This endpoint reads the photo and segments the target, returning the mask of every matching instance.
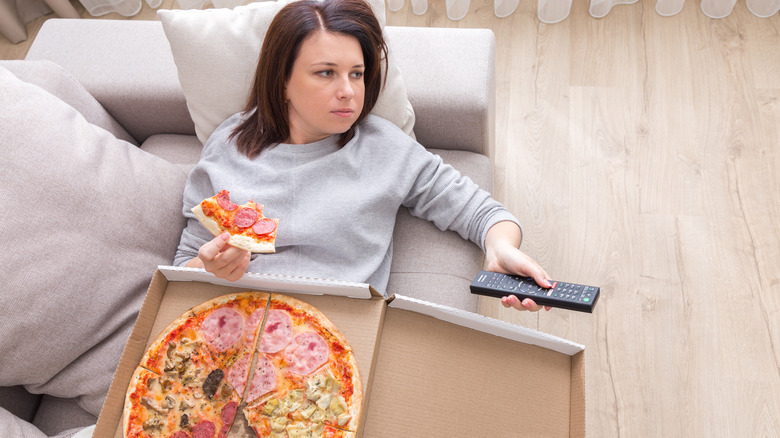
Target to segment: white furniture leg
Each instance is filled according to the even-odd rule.
[[[45,0],[45,3],[61,18],[80,18],[79,14],[69,0]]]
[[[11,43],[15,44],[27,40],[26,26],[22,23],[17,14],[15,7],[13,7],[5,0],[0,0],[0,31]]]

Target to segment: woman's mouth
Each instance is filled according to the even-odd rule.
[[[354,113],[353,109],[349,109],[345,108],[346,109],[339,109],[332,111],[332,113],[338,116],[343,117],[352,117]]]

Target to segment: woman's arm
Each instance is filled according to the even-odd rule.
[[[531,277],[541,286],[547,288],[551,287],[548,274],[531,258],[519,249],[522,238],[522,232],[519,226],[513,222],[503,221],[495,224],[488,230],[485,240],[485,250],[487,261],[487,268],[491,271]],[[502,304],[506,307],[513,307],[519,310],[526,310],[537,311],[543,307],[538,305],[531,299],[527,298],[521,302],[517,297],[512,295],[501,298]],[[546,311],[551,308],[545,307]]]

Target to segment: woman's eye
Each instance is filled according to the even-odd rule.
[[[362,78],[364,74],[364,72],[360,71],[356,71],[358,72],[353,72],[352,75],[353,78],[358,79]]]
[[[331,70],[324,70],[316,73],[318,75],[324,77],[329,77],[333,75],[333,71]]]

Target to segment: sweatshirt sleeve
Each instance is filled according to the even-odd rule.
[[[471,179],[463,175],[452,166],[444,163],[440,157],[420,147],[414,154],[418,172],[408,196],[404,202],[413,215],[432,221],[439,229],[455,231],[464,238],[472,241],[485,250],[484,243],[487,232],[494,224],[503,221],[511,221],[520,226],[518,220],[486,191],[477,186]]]
[[[198,165],[191,172],[184,190],[183,201],[183,214],[187,219],[187,225],[182,232],[180,242],[174,259],[173,264],[177,266],[183,266],[190,260],[197,257],[199,248],[214,237],[206,229],[198,220],[191,211],[192,208],[206,198],[213,196],[214,193],[209,194],[211,190],[205,189],[209,184],[208,173],[204,171],[202,167]]]

